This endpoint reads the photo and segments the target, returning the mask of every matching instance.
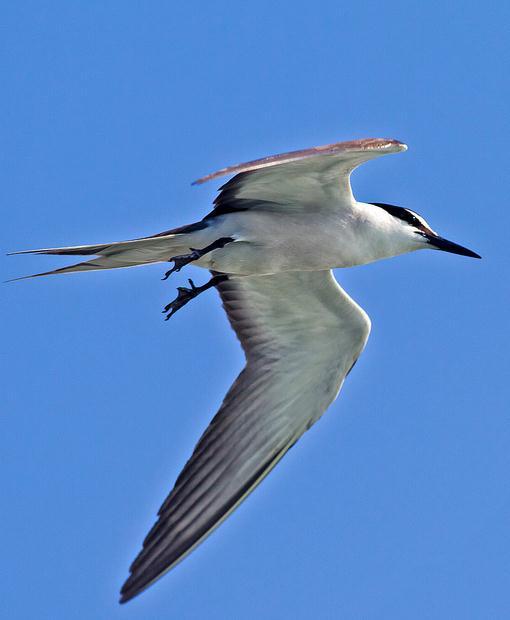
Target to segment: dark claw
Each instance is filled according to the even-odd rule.
[[[226,274],[215,274],[208,282],[201,286],[197,287],[191,279],[187,279],[191,288],[183,287],[177,287],[178,295],[174,300],[165,306],[163,313],[168,313],[164,320],[167,320],[181,308],[185,305],[192,299],[222,281],[223,281],[229,278]]]
[[[198,259],[201,255],[199,251],[192,248],[189,248],[193,251],[190,254],[177,256],[170,259],[170,262],[174,262],[174,266],[168,271],[164,274],[163,281],[167,279],[171,275],[175,272],[179,272],[182,268],[191,262]]]
[[[166,305],[162,313],[168,313],[165,320],[168,320],[171,316],[195,297],[201,292],[200,288],[196,287],[191,279],[188,280],[191,288],[181,287],[177,287],[178,294],[175,300]]]
[[[202,249],[190,248],[190,254],[186,254],[173,257],[169,259],[169,262],[173,262],[174,266],[164,274],[163,281],[169,278],[170,275],[181,270],[186,265],[200,258],[206,254],[216,249],[223,248],[226,244],[234,241],[234,239],[230,237],[223,237]]]

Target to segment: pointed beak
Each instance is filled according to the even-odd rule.
[[[436,249],[452,253],[461,255],[480,259],[482,257],[474,252],[460,245],[445,239],[439,236],[430,234],[425,236],[431,245]]]

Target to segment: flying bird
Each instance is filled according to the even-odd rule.
[[[383,203],[356,202],[350,187],[350,173],[362,163],[380,156],[407,150],[406,144],[390,139],[362,139],[294,151],[224,168],[194,182],[198,184],[226,175],[236,175],[220,188],[213,210],[199,222],[131,241],[17,252],[24,253],[91,256],[90,260],[34,276],[119,268],[162,262],[171,263],[165,278],[191,264],[210,270],[211,279],[199,287],[189,280],[189,287],[178,287],[178,296],[164,308],[167,319],[202,292],[212,287],[217,288],[227,315],[245,353],[246,364],[225,397],[221,407],[208,426],[159,511],[157,522],[150,530],[122,588],[120,603],[132,599],[184,558],[240,504],[270,472],[295,442],[319,419],[333,401],[364,348],[370,331],[370,319],[336,282],[331,269],[364,264],[425,248],[479,258],[479,254],[439,236],[420,215],[406,208]]]

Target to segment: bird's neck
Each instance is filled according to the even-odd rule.
[[[366,203],[356,202],[353,206],[353,223],[356,241],[353,245],[353,264],[367,264],[385,258],[395,256],[418,249],[412,245],[411,238],[407,239],[403,233],[402,228],[391,215],[379,207]]]

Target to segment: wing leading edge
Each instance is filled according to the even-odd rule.
[[[395,139],[375,138],[367,138],[358,140],[346,141],[308,148],[265,157],[247,162],[226,167],[202,177],[193,182],[193,185],[198,185],[222,176],[288,164],[303,160],[309,160],[313,158],[328,156],[334,156],[338,159],[353,159],[357,157],[364,157],[363,161],[382,155],[390,153],[395,153],[407,150],[407,145]]]

